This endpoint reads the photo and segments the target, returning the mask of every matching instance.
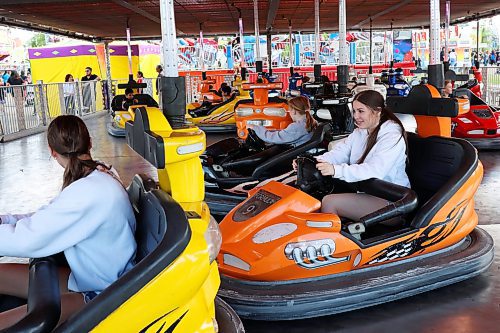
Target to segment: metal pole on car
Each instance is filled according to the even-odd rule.
[[[346,23],[346,0],[339,0],[339,64],[337,67],[337,79],[340,93],[347,93],[348,89],[347,87],[348,81],[348,63],[349,53],[348,46],[346,42],[346,36],[347,32]]]
[[[162,61],[164,65],[164,75],[166,76],[161,77],[160,92],[162,100],[162,109],[171,126],[175,128],[181,127],[185,125],[186,100],[185,85],[185,77],[179,77],[178,68],[177,43],[176,36],[176,30],[174,10],[174,0],[160,0],[161,31],[162,41]]]
[[[255,60],[256,62],[260,60],[261,60],[260,49],[260,44],[259,25],[259,21],[258,4],[258,0],[254,0],[253,2],[254,6],[254,18],[255,38],[255,52],[256,52],[255,56]]]
[[[314,4],[315,6],[315,57],[315,64],[320,64],[320,26],[319,28],[320,23],[319,0],[315,0]]]
[[[369,23],[370,21],[369,36],[369,69],[368,73],[371,74],[373,74],[372,61],[372,18],[370,17]]]
[[[127,22],[126,34],[127,42],[127,56],[128,60],[129,76],[129,82],[133,81],[133,72],[132,65],[131,38],[130,29],[128,19]]]
[[[394,37],[393,24],[393,20],[391,20],[391,26],[390,30],[391,32],[390,37],[391,35],[391,41],[390,46],[391,44],[390,55],[390,68],[393,68],[394,64]]]
[[[439,89],[443,88],[444,84],[444,76],[443,65],[440,60],[440,0],[430,0],[430,63],[428,67],[428,79],[429,83],[433,85]]]
[[[202,23],[200,23],[200,35],[199,39],[200,49],[199,57],[201,62],[201,68],[202,72],[205,72],[205,68],[204,53],[204,47],[203,34],[203,30]]]
[[[293,42],[292,25],[291,20],[289,20],[289,53],[289,67],[293,67],[294,65],[294,51]]]
[[[480,65],[479,56],[479,36],[480,28],[479,15],[477,15],[476,32],[476,57],[475,64],[476,69],[479,69]],[[487,56],[486,54],[485,57]]]
[[[108,86],[107,93],[108,104],[107,102],[108,111],[111,112],[111,103],[113,96],[113,92],[112,90],[113,86],[111,74],[110,54],[110,50],[109,41],[104,41],[105,56],[106,70],[107,82]],[[76,84],[75,87],[76,89]]]
[[[240,41],[241,59],[240,66],[241,68],[245,67],[245,55],[244,42],[244,38],[243,21],[241,11],[239,8],[237,8],[239,13],[239,33]]]
[[[449,33],[450,13],[450,1],[448,0],[446,2],[445,12],[446,10],[445,17],[445,39],[444,44],[445,42],[444,49],[444,61],[443,59],[444,65],[444,69],[445,73],[446,71],[449,67],[449,58],[448,54],[449,38]]]

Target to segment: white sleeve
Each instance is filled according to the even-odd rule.
[[[68,187],[48,205],[40,209],[32,215],[20,219],[13,224],[0,224],[0,255],[32,258],[45,256],[64,251],[90,236],[100,225],[100,220],[95,218],[96,213],[92,198],[85,199],[85,193],[78,193],[78,187]]]
[[[303,124],[299,124],[294,122],[288,125],[285,129],[281,130],[268,130],[262,126],[256,126],[253,128],[258,137],[264,141],[268,143],[277,144],[282,144],[291,143],[295,141],[304,135],[305,127],[304,129]]]
[[[335,172],[334,177],[349,182],[355,182],[373,178],[384,179],[393,168],[399,158],[403,155],[405,155],[406,145],[404,139],[399,131],[390,131],[380,136],[376,144],[374,145],[372,154],[361,164],[350,164],[344,163],[334,165]]]
[[[338,143],[334,147],[331,151],[325,153],[317,157],[327,162],[334,165],[344,163],[349,163],[350,159],[351,151],[353,143],[353,138],[355,134],[351,133],[349,136],[343,139]]]

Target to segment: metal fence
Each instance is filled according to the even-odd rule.
[[[106,109],[108,104],[107,97],[107,81],[91,81],[89,82],[76,82],[43,84],[43,83],[18,86],[0,87],[0,141],[4,141],[43,131],[45,127],[54,118],[62,114],[71,114],[81,116],[91,115]]]
[[[0,87],[0,141],[21,137],[44,130],[45,126],[54,118],[62,114],[71,114],[81,116],[91,115],[109,109],[110,101],[108,101],[108,83],[105,79],[101,81],[57,83],[44,84],[42,83],[19,86]],[[483,78],[483,99],[489,104],[500,109],[500,66],[481,67]],[[199,101],[199,94],[202,75],[186,74],[186,103]],[[148,94],[158,100],[156,85],[156,78],[146,78],[142,81],[148,85],[142,89],[142,93]],[[231,74],[210,74],[211,78],[215,80],[214,88],[220,87],[222,81],[230,84],[235,77]],[[118,83],[128,83],[128,78],[113,80],[111,90],[112,96],[124,93],[123,89],[118,89]],[[283,82],[285,91],[288,85],[288,72],[276,73],[277,81]],[[469,68],[465,67],[454,68],[457,73],[462,74],[468,73]],[[322,73],[333,79],[336,74],[333,69]],[[362,70],[353,69],[351,75],[362,73]],[[255,79],[255,73],[250,73],[249,78],[250,82]],[[312,73],[303,72],[303,74],[312,75]]]

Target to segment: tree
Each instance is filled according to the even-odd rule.
[[[28,42],[31,47],[42,47],[46,45],[47,44],[46,35],[45,33],[37,33],[28,41],[30,42]]]

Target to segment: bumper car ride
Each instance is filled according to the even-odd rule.
[[[250,103],[253,101],[247,96],[241,96],[233,95],[231,98],[224,102],[216,104],[212,104],[207,107],[202,107],[195,109],[188,110],[186,119],[192,122],[193,124],[206,132],[224,132],[233,131],[236,129],[235,112],[235,108],[242,103]]]
[[[217,225],[213,220],[207,225],[208,216],[188,215],[183,209],[170,195],[156,188],[153,182],[137,175],[127,190],[137,216],[137,265],[96,297],[79,312],[56,328],[60,313],[60,300],[56,260],[52,258],[32,259],[30,266],[30,282],[28,304],[29,310],[25,318],[4,332],[150,332],[156,332],[160,330],[190,332],[243,332],[241,321],[231,308],[215,296],[220,282],[216,264],[214,260],[217,247],[213,232]],[[0,298],[3,303],[2,310],[7,310],[6,299]],[[20,305],[16,299],[10,299],[10,303],[14,306]],[[166,303],[165,295],[169,295]]]
[[[251,130],[245,144],[233,138],[226,139],[211,145],[201,157],[205,178],[205,199],[213,215],[224,216],[238,204],[247,198],[250,189],[261,187],[272,180],[287,184],[295,183],[296,174],[292,169],[292,160],[304,152],[326,150],[329,141],[346,137],[342,135],[333,137],[331,131],[331,125],[327,123],[322,123],[316,129],[309,141],[296,147],[288,145],[265,145]]]
[[[139,102],[132,106],[126,111],[122,110],[122,104],[125,98],[125,95],[118,95],[114,97],[111,104],[112,112],[111,114],[112,118],[111,122],[107,123],[107,131],[111,136],[118,137],[125,137],[126,133],[125,126],[126,122],[134,120],[135,109],[139,107],[153,107],[158,108],[158,104],[150,95],[146,94],[137,94],[133,97]]]
[[[242,317],[260,320],[285,320],[313,317],[349,311],[410,296],[458,282],[475,276],[488,269],[493,260],[493,239],[485,232],[477,227],[478,217],[474,207],[474,196],[483,177],[483,167],[473,146],[465,140],[435,136],[448,131],[441,118],[457,116],[458,104],[457,100],[440,98],[437,89],[429,85],[416,86],[408,98],[388,99],[388,104],[396,112],[414,114],[417,121],[419,135],[408,133],[409,164],[407,168],[411,189],[376,179],[371,179],[352,184],[321,176],[313,159],[301,158],[298,163],[297,189],[274,181],[251,191],[248,198],[229,213],[220,224],[223,242],[217,259],[222,277],[220,294]],[[391,204],[379,210],[353,221],[331,214],[319,213],[322,196],[334,192],[363,192],[387,200]]]
[[[452,136],[465,139],[467,140],[478,149],[500,149],[500,124],[494,110],[475,94],[468,89],[460,88],[455,91],[455,95],[461,97],[465,96],[468,100],[470,107],[469,111],[452,119]]]

